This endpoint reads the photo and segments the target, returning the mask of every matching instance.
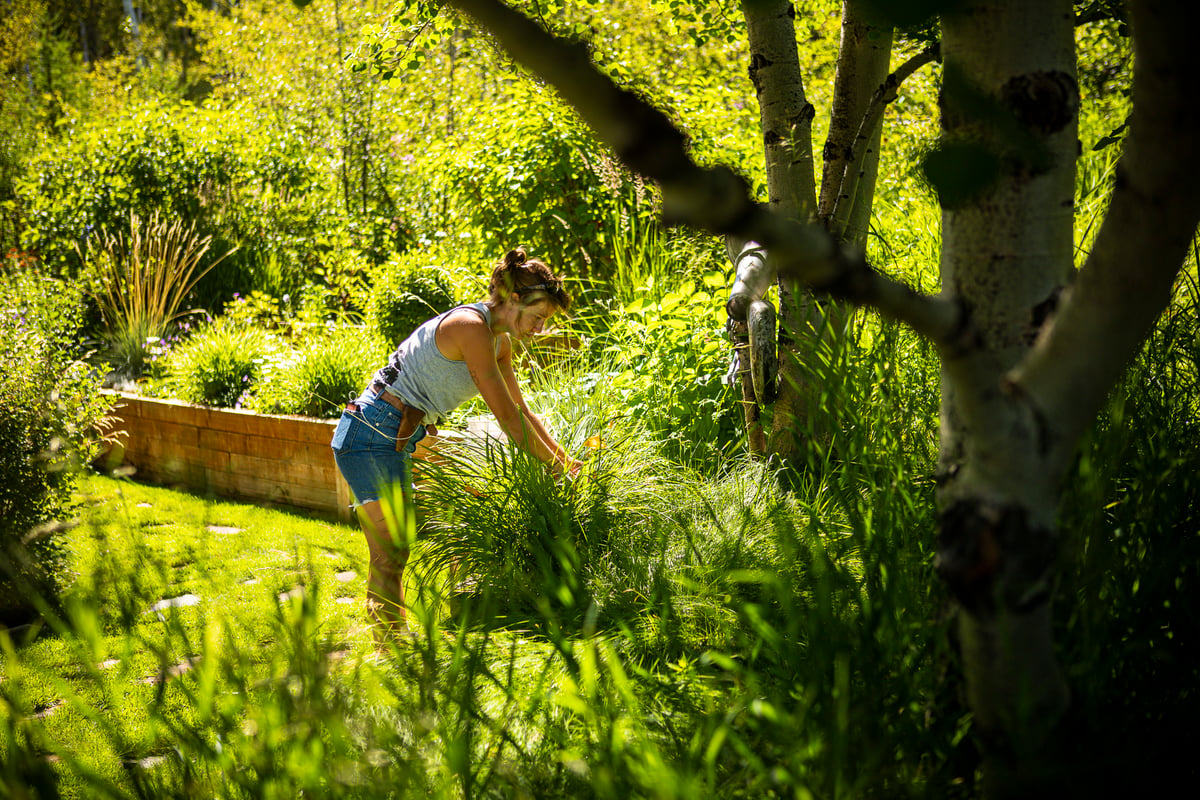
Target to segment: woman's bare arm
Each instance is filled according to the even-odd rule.
[[[577,472],[580,464],[572,459],[566,449],[558,443],[539,418],[529,409],[521,391],[513,368],[511,339],[507,338],[501,345],[496,359],[510,393],[525,419],[526,424],[555,455],[555,461],[568,471]]]
[[[451,314],[442,321],[437,331],[437,342],[439,349],[448,359],[465,361],[472,378],[485,402],[510,440],[544,462],[551,464],[561,463],[556,444],[543,438],[545,430],[539,421],[533,425],[518,389],[515,398],[497,359],[494,335],[484,321],[472,312],[462,311]],[[511,362],[507,369],[511,374]]]

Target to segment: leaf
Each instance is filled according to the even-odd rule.
[[[1120,143],[1123,139],[1129,124],[1128,117],[1122,124],[1100,139],[1096,143],[1092,148],[1093,152],[1100,151],[1112,145]]]

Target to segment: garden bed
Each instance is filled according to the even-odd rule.
[[[273,415],[196,405],[176,400],[150,398],[110,390],[117,399],[112,413],[115,423],[111,431],[112,443],[100,460],[107,469],[128,468],[140,480],[228,498],[295,507],[350,520],[351,493],[336,468],[330,444],[336,421],[305,417]],[[426,459],[447,435],[428,437],[418,445],[415,458]]]

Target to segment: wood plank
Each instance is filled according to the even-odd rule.
[[[203,406],[191,404],[176,400],[169,400],[154,398],[142,398],[137,400],[139,411],[139,416],[144,419],[171,422],[177,424],[204,427],[208,426],[209,409]]]
[[[192,447],[198,446],[198,428],[194,425],[177,423],[165,420],[155,419],[144,419],[135,430],[138,435],[169,443]]]
[[[333,488],[337,477],[335,465],[331,454],[326,462],[317,463],[298,460],[282,461],[237,454],[229,454],[229,472],[237,474],[251,476],[263,476],[280,484],[293,484],[301,486],[317,488]]]
[[[305,487],[282,484],[260,476],[228,473],[213,477],[212,484],[220,493],[235,496],[242,499],[290,505],[324,511],[334,511],[337,500],[336,488],[332,485],[325,487]]]

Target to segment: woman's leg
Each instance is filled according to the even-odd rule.
[[[356,498],[361,498],[356,512],[368,545],[367,614],[376,622],[376,638],[381,641],[407,630],[403,581],[407,561],[411,522],[407,519],[412,497],[411,459],[417,441],[424,435],[424,427],[418,427],[402,450],[396,451],[396,433],[401,422],[400,414],[390,404],[361,404],[352,412],[347,410],[335,431],[333,447],[337,465]]]
[[[391,634],[404,633],[407,629],[404,601],[403,577],[408,555],[405,531],[396,529],[396,521],[394,517],[390,526],[382,502],[370,501],[359,506],[357,510],[360,524],[366,537],[369,550],[367,589],[367,613],[378,624],[377,638],[383,641]]]

